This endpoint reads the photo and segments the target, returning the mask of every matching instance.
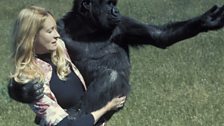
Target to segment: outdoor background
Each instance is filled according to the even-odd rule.
[[[224,29],[213,32],[203,33],[194,38],[186,40],[172,46],[167,49],[163,50],[150,46],[144,46],[143,48],[135,49],[131,48],[130,55],[132,66],[132,70],[130,82],[132,87],[131,92],[124,109],[117,114],[109,121],[108,126],[224,126],[224,36]],[[31,111],[28,106],[14,101],[9,98],[7,92],[7,87],[9,71],[12,64],[10,64],[10,45],[10,36],[13,22],[19,11],[24,7],[28,5],[38,5],[49,9],[55,15],[57,19],[61,17],[72,8],[72,0],[0,0],[0,126],[33,126],[34,115]],[[215,4],[220,5],[224,4],[223,0],[119,0],[118,6],[122,14],[135,18],[143,22],[160,25],[168,22],[184,20],[201,14],[207,10]]]

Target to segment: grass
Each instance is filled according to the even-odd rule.
[[[128,99],[124,110],[113,116],[108,125],[111,126],[224,126],[224,98],[224,49],[224,36],[223,38],[224,30],[222,30],[200,34],[196,37],[181,42],[165,50],[163,50],[150,46],[145,46],[139,49],[131,49],[130,54],[132,66],[132,70],[130,82],[132,87],[131,93]],[[19,11],[24,7],[31,4],[37,5],[48,8],[57,18],[61,17],[71,8],[72,0],[16,0],[0,0],[0,51],[1,49],[0,58],[0,112],[0,126],[33,126],[34,115],[31,111],[28,106],[14,101],[9,98],[7,92],[7,80],[11,65],[9,64],[10,50],[10,34],[13,22]],[[224,4],[222,0],[144,0],[121,0],[118,5],[121,13],[125,15],[133,17],[145,23],[162,24],[172,21],[184,20],[197,15],[201,14],[215,4],[219,5]]]

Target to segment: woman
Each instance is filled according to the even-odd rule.
[[[113,99],[109,102],[105,106],[98,110],[82,116],[76,119],[69,120],[68,110],[73,107],[77,107],[82,97],[87,89],[84,81],[82,76],[78,70],[75,66],[71,61],[64,45],[63,41],[59,39],[59,35],[56,29],[56,23],[52,15],[47,11],[43,8],[35,6],[31,6],[22,10],[19,14],[14,27],[13,34],[14,49],[13,57],[13,61],[15,65],[14,70],[11,76],[17,83],[25,84],[33,80],[37,80],[43,84],[44,88],[44,96],[39,100],[33,103],[29,104],[32,109],[40,120],[38,125],[70,125],[91,126],[95,124],[103,114],[110,110],[115,109],[122,107],[125,101],[126,97],[117,97]]]

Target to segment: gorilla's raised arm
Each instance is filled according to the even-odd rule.
[[[128,17],[122,17],[121,20],[120,24],[115,29],[111,38],[113,41],[126,43],[133,45],[150,44],[160,48],[165,48],[175,43],[180,41],[194,36],[201,32],[205,32],[211,30],[216,30],[222,28],[224,25],[224,6],[220,7],[216,6],[214,6],[202,15],[185,21],[176,22],[168,24],[161,26],[149,25],[141,23],[135,20]]]

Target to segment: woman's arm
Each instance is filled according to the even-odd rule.
[[[116,97],[114,98],[109,102],[102,108],[97,111],[90,113],[93,115],[95,122],[94,124],[98,121],[101,116],[102,116],[107,112],[111,110],[115,110],[123,106],[125,102],[126,98],[126,96],[122,96],[124,97]]]
[[[113,99],[109,102],[103,107],[102,108],[91,113],[86,115],[81,116],[81,117],[76,119],[70,118],[69,117],[69,116],[66,117],[56,125],[59,126],[92,126],[107,112],[111,110],[115,110],[123,106],[126,99],[126,97],[117,97]]]

